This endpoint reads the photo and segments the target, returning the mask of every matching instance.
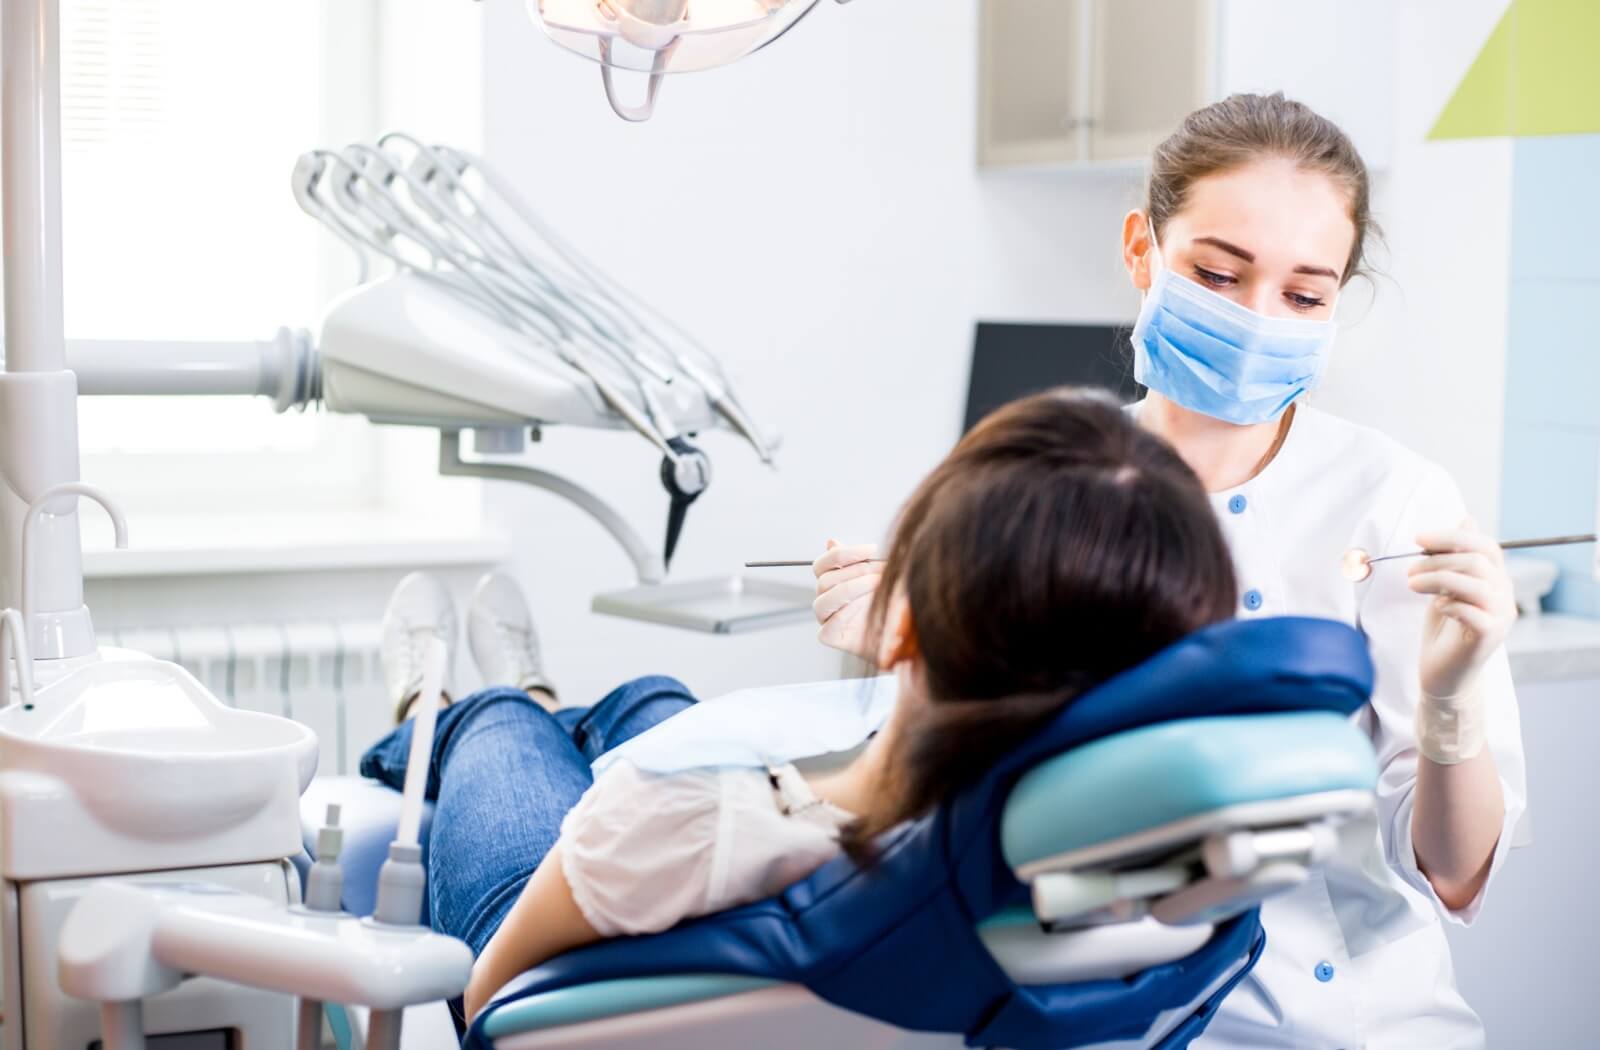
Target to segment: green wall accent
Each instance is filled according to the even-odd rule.
[[[1512,136],[1538,136],[1600,132],[1600,3],[1595,0],[1513,0],[1441,113],[1428,138],[1433,140]]]

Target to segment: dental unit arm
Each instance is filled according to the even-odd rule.
[[[481,159],[393,132],[374,145],[307,153],[295,164],[291,189],[301,208],[358,252],[365,281],[330,305],[314,347],[307,333],[281,329],[273,339],[253,344],[174,344],[132,357],[120,343],[73,343],[66,354],[85,394],[227,394],[268,397],[278,411],[318,406],[390,425],[424,426],[440,431],[440,473],[515,481],[548,490],[591,515],[626,551],[640,585],[662,584],[691,506],[712,482],[711,460],[690,439],[721,426],[736,433],[770,466],[777,443],[747,412],[719,363],[688,334],[607,277],[555,233]],[[661,553],[652,550],[621,516],[581,484],[507,460],[552,425],[634,430],[661,453],[658,477],[668,496],[668,518]],[[601,597],[595,608],[629,616],[632,606]],[[475,458],[464,456],[462,433],[473,433]]]

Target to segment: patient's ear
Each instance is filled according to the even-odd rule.
[[[884,620],[878,647],[878,664],[881,671],[890,671],[900,663],[917,659],[920,653],[917,643],[909,604],[902,593],[896,593],[891,599]]]

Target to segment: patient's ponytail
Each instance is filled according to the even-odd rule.
[[[1094,393],[1063,389],[1027,398],[998,410],[973,429],[915,492],[899,516],[871,614],[872,632],[881,638],[894,596],[905,595],[927,703],[908,709],[888,761],[883,793],[841,835],[842,846],[857,861],[871,862],[877,836],[904,821],[925,815],[960,787],[976,779],[1084,691],[1203,626],[1232,616],[1237,598],[1232,561],[1201,484],[1168,444],[1138,427],[1122,408]]]

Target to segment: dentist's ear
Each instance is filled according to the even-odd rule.
[[[1148,291],[1153,276],[1150,229],[1146,214],[1142,209],[1133,209],[1125,215],[1122,232],[1123,260],[1131,281],[1137,291]]]
[[[878,664],[881,671],[887,672],[904,662],[917,659],[920,654],[916,639],[909,605],[903,594],[897,592],[890,600],[878,646]]]

